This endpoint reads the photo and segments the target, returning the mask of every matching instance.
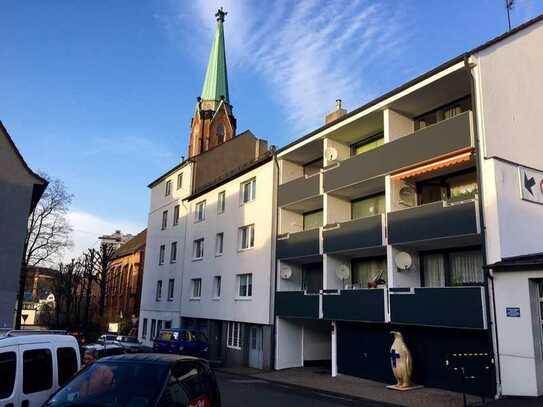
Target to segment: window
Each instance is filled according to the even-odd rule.
[[[215,255],[218,256],[219,256],[223,254],[223,243],[224,233],[218,233],[216,234],[216,238]]]
[[[161,226],[162,230],[166,229],[167,227],[167,223],[168,211],[166,210],[167,211],[163,211],[162,216],[162,224]]]
[[[58,377],[58,383],[60,387],[67,382],[77,371],[78,369],[76,351],[71,347],[61,347],[56,350],[57,355]]]
[[[355,200],[351,201],[351,219],[357,219],[370,216],[381,214],[385,212],[385,195],[383,194],[373,196]]]
[[[162,285],[162,280],[158,280],[157,282],[156,291],[156,301],[161,301]]]
[[[171,327],[172,321],[170,320],[166,320],[168,321],[164,321],[164,328],[167,329],[171,329]]]
[[[142,334],[142,338],[146,338],[147,334],[147,329],[148,319],[146,318],[143,319]]]
[[[181,206],[177,205],[175,207],[174,205],[173,223],[174,226],[178,225],[179,221],[180,213],[180,207]]]
[[[303,229],[304,231],[313,229],[317,229],[323,225],[323,209],[318,209],[320,210],[304,213],[303,216]]]
[[[219,298],[221,295],[221,280],[222,280],[221,276],[216,276],[214,277],[213,296],[215,298]]]
[[[320,172],[321,169],[323,164],[323,157],[319,157],[319,158],[304,165],[303,167],[304,175],[306,176],[310,176]]]
[[[237,349],[241,349],[241,323],[237,322],[228,322],[227,329],[227,347]]]
[[[241,184],[241,199],[242,203],[246,203],[252,201],[254,201],[256,196],[256,179],[254,178]]]
[[[190,401],[181,384],[176,380],[171,380],[166,386],[161,396],[158,406],[186,406],[190,405]]]
[[[357,155],[365,153],[378,147],[384,144],[384,137],[383,133],[379,133],[379,134],[363,140],[352,145],[352,155]]]
[[[162,320],[157,320],[157,335],[159,335],[161,330],[162,330],[162,326],[163,322]]]
[[[476,285],[480,285],[484,283],[484,276],[482,268],[482,258],[480,250],[474,250],[470,251],[456,251],[422,254],[423,281],[423,287],[465,286]]]
[[[205,220],[205,212],[206,202],[205,200],[196,204],[195,211],[195,221],[198,222]]]
[[[179,173],[177,176],[177,190],[181,189],[183,184],[183,173]]]
[[[35,349],[33,350],[28,350],[23,352],[23,390],[24,394],[29,394],[44,391],[52,388],[53,376],[52,357],[50,349]]]
[[[171,195],[171,184],[172,184],[171,180],[167,180],[165,186],[165,196],[167,196]]]
[[[171,244],[170,259],[170,263],[175,263],[177,258],[177,242],[172,242]]]
[[[221,191],[218,195],[217,212],[219,214],[220,214],[224,213],[225,209],[225,191]]]
[[[195,240],[193,244],[193,259],[199,259],[203,258],[204,254],[204,238],[200,238],[200,239]]]
[[[377,285],[386,284],[387,278],[386,257],[379,257],[377,258],[353,259],[351,263],[351,282],[353,288],[375,288]]]
[[[161,245],[159,251],[159,265],[160,265],[164,264],[165,260],[165,245]]]
[[[0,354],[0,376],[3,380],[0,380],[0,399],[5,399],[11,396],[13,392],[15,382],[17,367],[17,360],[15,352],[4,352]]]
[[[323,268],[322,263],[311,263],[307,264],[302,264],[302,290],[310,292],[317,292],[323,289]]]
[[[225,129],[223,124],[222,123],[218,125],[216,130],[217,142],[218,145],[224,143],[225,139]]]
[[[239,250],[243,250],[253,248],[254,246],[254,242],[255,238],[254,233],[254,225],[247,225],[249,226],[240,227],[239,230]]]
[[[150,339],[153,340],[154,340],[157,334],[156,329],[156,321],[157,320],[153,319],[151,321],[151,326]]]
[[[192,279],[192,291],[191,298],[201,298],[202,282],[201,278],[197,278],[199,279]]]
[[[175,280],[173,279],[169,279],[168,284],[168,295],[167,300],[169,301],[173,301],[174,295],[174,286]]]
[[[418,130],[430,125],[435,124],[441,121],[446,120],[471,109],[471,98],[468,96],[461,99],[443,106],[437,109],[433,110],[418,117],[414,119],[415,126],[415,130]]]
[[[417,183],[418,201],[420,205],[440,201],[458,201],[470,199],[474,199],[478,192],[478,188],[475,170],[451,174],[446,176],[438,177],[423,181]]]
[[[238,297],[252,297],[252,274],[241,274],[239,275],[238,276]]]

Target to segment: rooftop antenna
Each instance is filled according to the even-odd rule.
[[[506,4],[507,15],[508,19],[508,26],[510,32],[511,30],[511,18],[510,14],[513,7],[514,0],[505,0]]]

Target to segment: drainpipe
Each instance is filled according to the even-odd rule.
[[[278,228],[279,210],[277,203],[277,192],[279,180],[279,166],[276,153],[274,148],[272,160],[274,168],[273,175],[273,190],[272,205],[274,210],[272,210],[273,215],[271,224],[272,228],[271,255],[270,263],[273,268],[273,280],[270,285],[272,307],[272,316],[271,314],[272,324],[271,351],[273,356],[271,362],[271,368],[275,371],[277,354],[276,343],[277,343],[276,338],[277,329],[276,324],[276,306],[275,297],[277,278],[276,242]]]
[[[476,149],[476,160],[475,160],[479,198],[478,201],[478,207],[481,231],[481,247],[483,261],[483,265],[485,272],[485,300],[486,306],[485,308],[487,323],[489,330],[488,338],[489,348],[494,350],[494,354],[496,381],[496,398],[501,397],[501,372],[499,360],[499,344],[497,334],[494,283],[493,275],[486,271],[487,260],[486,243],[486,227],[484,213],[484,197],[482,173],[482,163],[484,159],[482,155],[482,144],[479,135],[477,123],[477,119],[478,115],[476,86],[472,68],[469,63],[469,54],[464,54],[464,64],[469,76],[472,102],[474,140]],[[491,313],[489,287],[489,279],[492,280],[492,307],[493,311]]]

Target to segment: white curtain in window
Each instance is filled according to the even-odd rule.
[[[480,251],[469,251],[465,252],[450,253],[451,281],[451,285],[455,286],[484,283],[482,267],[482,257]]]
[[[425,255],[423,259],[424,277],[424,283],[425,287],[445,287],[445,267],[444,256],[441,254],[433,254],[431,255]]]
[[[387,281],[386,259],[382,258],[377,259],[361,260],[352,261],[352,283],[360,288],[367,288],[369,283],[381,279]]]

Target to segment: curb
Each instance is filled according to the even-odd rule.
[[[228,371],[221,368],[213,368],[214,371],[227,375],[243,378],[249,378],[261,380],[270,383],[296,389],[306,392],[319,394],[348,401],[370,403],[375,406],[396,407],[405,407],[405,406],[388,402],[351,395],[344,393],[340,393],[302,385],[289,383],[260,377],[254,375],[238,373]]]

